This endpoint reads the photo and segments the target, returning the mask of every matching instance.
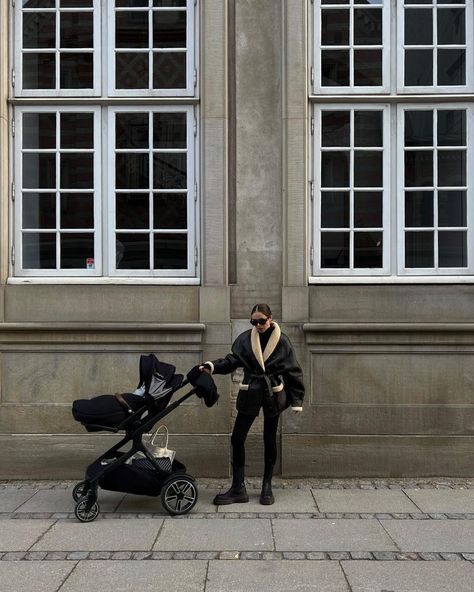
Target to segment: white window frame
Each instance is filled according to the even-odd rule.
[[[107,216],[109,224],[108,233],[108,254],[107,261],[109,277],[173,277],[188,278],[195,277],[198,273],[198,238],[197,234],[198,222],[198,186],[196,160],[198,156],[199,139],[195,117],[195,107],[187,105],[174,105],[158,106],[133,105],[129,106],[108,107],[107,158],[108,173],[107,177],[108,189],[106,193],[108,197]],[[149,113],[162,112],[175,112],[186,113],[187,119],[187,136],[188,140],[187,153],[187,190],[175,190],[176,194],[187,192],[187,210],[188,224],[186,233],[188,237],[187,251],[187,260],[188,264],[186,269],[168,269],[152,270],[116,269],[115,252],[115,238],[116,222],[115,197],[115,114],[121,112],[145,112]],[[151,166],[149,171],[150,177],[150,187],[147,192],[153,193],[153,167]],[[150,141],[150,152],[153,146]],[[164,233],[173,233],[169,230]],[[154,260],[151,252],[151,260]],[[170,190],[166,192],[174,192]]]
[[[461,8],[465,8],[465,19],[466,29],[465,33],[466,65],[466,85],[450,86],[434,85],[424,86],[411,86],[405,85],[405,48],[404,41],[405,7],[404,0],[397,0],[397,61],[398,65],[397,72],[397,89],[398,93],[443,94],[464,93],[473,92],[474,88],[474,63],[473,59],[474,45],[473,6],[473,0],[466,0],[464,4],[443,4],[439,7],[448,8],[452,7]],[[436,22],[438,21],[433,20],[433,42],[432,46],[407,46],[411,49],[422,49],[426,47],[454,49],[464,46],[450,45],[437,46],[437,31]],[[432,0],[432,4],[428,4],[410,5],[412,9],[417,8],[430,8],[436,13],[437,0]],[[437,63],[435,57],[433,57],[433,75],[435,75]]]
[[[16,131],[14,141],[14,155],[15,199],[13,213],[14,243],[16,247],[15,260],[13,271],[15,276],[23,277],[71,277],[75,276],[92,277],[99,277],[102,273],[102,236],[101,201],[102,185],[101,162],[102,149],[101,142],[101,128],[100,107],[87,105],[63,106],[32,106],[16,107],[15,112]],[[22,146],[22,114],[27,113],[54,113],[59,114],[64,112],[85,113],[92,113],[94,117],[94,197],[94,230],[86,229],[82,232],[94,233],[94,249],[95,269],[59,269],[58,264],[56,269],[22,269],[22,262],[23,257],[22,248]],[[39,191],[46,193],[56,193],[56,222],[58,222],[60,202],[58,195],[60,191],[59,184],[59,159],[56,157],[56,190],[47,189]],[[60,152],[59,137],[59,117],[57,117],[56,130],[56,153]],[[58,234],[59,230],[44,229],[44,233],[54,233]],[[88,190],[68,190],[68,192],[83,193]],[[41,152],[41,149],[30,149],[31,153]],[[59,261],[59,249],[56,254],[57,261]],[[53,152],[49,148],[43,152]],[[35,188],[26,190],[34,192]],[[75,228],[73,232],[79,232]],[[55,243],[58,244],[58,236]]]
[[[353,37],[353,7],[366,9],[367,5],[359,4],[353,0],[348,0],[348,4],[321,4],[321,0],[313,0],[312,13],[312,25],[311,29],[312,35],[312,70],[310,83],[313,94],[347,95],[354,94],[375,94],[388,93],[390,88],[390,44],[391,40],[390,29],[390,0],[383,0],[382,13],[382,86],[354,86],[354,84],[347,86],[323,86],[321,74],[321,37],[320,33],[322,20],[321,16],[322,8],[350,9],[350,25],[349,34]],[[350,53],[350,79],[353,79],[354,72],[353,57],[354,46],[350,42],[348,46]],[[361,49],[379,49],[379,46],[360,46]],[[338,49],[339,45],[333,48]],[[381,5],[376,5],[379,9]]]
[[[144,11],[144,8],[115,8],[115,0],[107,0],[108,46],[108,96],[123,97],[190,97],[194,96],[198,87],[198,71],[196,65],[198,58],[198,49],[195,40],[197,39],[198,13],[195,0],[186,0],[186,11],[187,15],[186,32],[186,88],[152,89],[153,67],[149,68],[149,89],[116,89],[115,48],[115,14],[117,10],[124,11]],[[152,46],[152,31],[150,25],[149,40]],[[149,7],[149,10],[158,11],[166,9]],[[129,51],[144,52],[144,49],[128,50]],[[153,52],[150,48],[148,51],[151,55]],[[172,48],[171,52],[177,48]]]
[[[474,179],[474,151],[472,147],[474,130],[474,105],[470,103],[417,103],[413,104],[405,103],[397,106],[397,184],[397,199],[398,219],[397,228],[398,274],[402,276],[465,276],[474,273],[474,231],[473,227],[474,221],[473,185]],[[467,253],[467,267],[457,268],[405,268],[405,207],[404,184],[404,111],[421,110],[419,111],[456,110],[466,110],[466,189],[467,195],[466,199]],[[433,138],[435,155],[436,155],[436,123],[433,132]],[[436,221],[437,203],[434,198],[434,222]],[[433,158],[434,175],[437,169],[437,158]],[[437,242],[435,239],[434,247],[436,260]],[[434,229],[439,229],[439,226],[434,224]],[[443,231],[450,229],[441,227]]]
[[[57,7],[50,9],[24,9],[20,0],[16,2],[14,8],[14,23],[13,48],[14,61],[13,66],[15,74],[14,93],[18,97],[81,97],[100,96],[101,90],[101,0],[93,0],[93,8],[69,8],[61,9],[62,12],[93,12],[93,42],[94,46],[91,52],[93,56],[93,89],[60,89],[60,61],[57,56],[63,53],[73,53],[78,51],[73,49],[59,50],[59,34],[60,28],[59,17],[59,0],[57,0]],[[23,89],[23,61],[22,57],[24,52],[22,47],[23,41],[22,12],[41,12],[44,11],[56,13],[56,50],[46,49],[31,50],[30,53],[56,53],[56,89]]]
[[[311,254],[313,259],[311,268],[313,276],[328,277],[354,277],[363,276],[376,277],[389,274],[391,246],[390,217],[390,147],[391,139],[390,128],[390,110],[389,105],[382,103],[366,104],[345,103],[329,104],[322,104],[313,105],[314,128],[313,147],[313,166],[312,177],[313,181],[312,216],[313,225]],[[383,229],[383,264],[381,268],[321,268],[320,263],[321,235],[321,203],[319,198],[321,189],[320,177],[321,153],[321,111],[371,111],[378,110],[383,112],[383,196],[382,203],[383,211],[382,215]],[[352,264],[354,255],[353,240],[354,231],[353,220],[353,201],[351,198],[350,207],[350,260]],[[347,190],[353,191],[353,164],[351,155],[350,174],[350,184]],[[351,125],[351,145],[349,149],[352,156],[354,149],[354,129]],[[370,229],[361,228],[357,230],[370,232]],[[335,191],[342,191],[338,187]]]

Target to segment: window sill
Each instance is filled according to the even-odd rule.
[[[70,284],[97,285],[164,285],[168,286],[177,285],[200,285],[200,278],[174,278],[168,277],[154,278],[132,277],[122,278],[124,277],[66,277],[8,277],[6,284],[11,285],[36,284],[55,285]]]
[[[474,275],[458,276],[436,276],[370,276],[317,276],[319,277],[311,276],[308,281],[310,285],[333,284],[349,284],[353,285],[358,284],[449,284],[474,284]]]

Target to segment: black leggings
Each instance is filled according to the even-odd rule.
[[[233,452],[233,465],[236,467],[243,467],[245,464],[245,443],[248,432],[256,417],[257,416],[243,414],[239,412],[236,418],[232,434],[231,441]],[[276,463],[277,453],[277,446],[276,439],[279,415],[272,417],[264,417],[264,455],[265,463],[273,465]]]

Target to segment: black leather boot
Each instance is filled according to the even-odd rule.
[[[244,467],[233,467],[233,478],[231,487],[224,493],[216,495],[213,502],[216,505],[226,505],[234,503],[247,503],[249,500],[244,481]]]
[[[267,464],[266,462],[265,467],[261,493],[260,498],[260,504],[265,505],[270,505],[274,504],[274,497],[272,491],[272,478],[274,466],[273,464]]]

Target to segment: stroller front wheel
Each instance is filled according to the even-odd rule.
[[[195,505],[198,498],[198,492],[197,487],[193,479],[186,475],[178,475],[167,480],[161,491],[161,501],[164,508],[170,515],[182,515],[188,513]]]
[[[77,502],[75,508],[74,513],[76,517],[79,521],[84,523],[91,522],[97,517],[100,512],[99,504],[95,500],[91,505],[91,500],[86,496],[82,496]]]
[[[86,495],[88,490],[87,483],[85,480],[76,484],[76,485],[73,489],[72,495],[73,499],[77,502],[80,498]]]

